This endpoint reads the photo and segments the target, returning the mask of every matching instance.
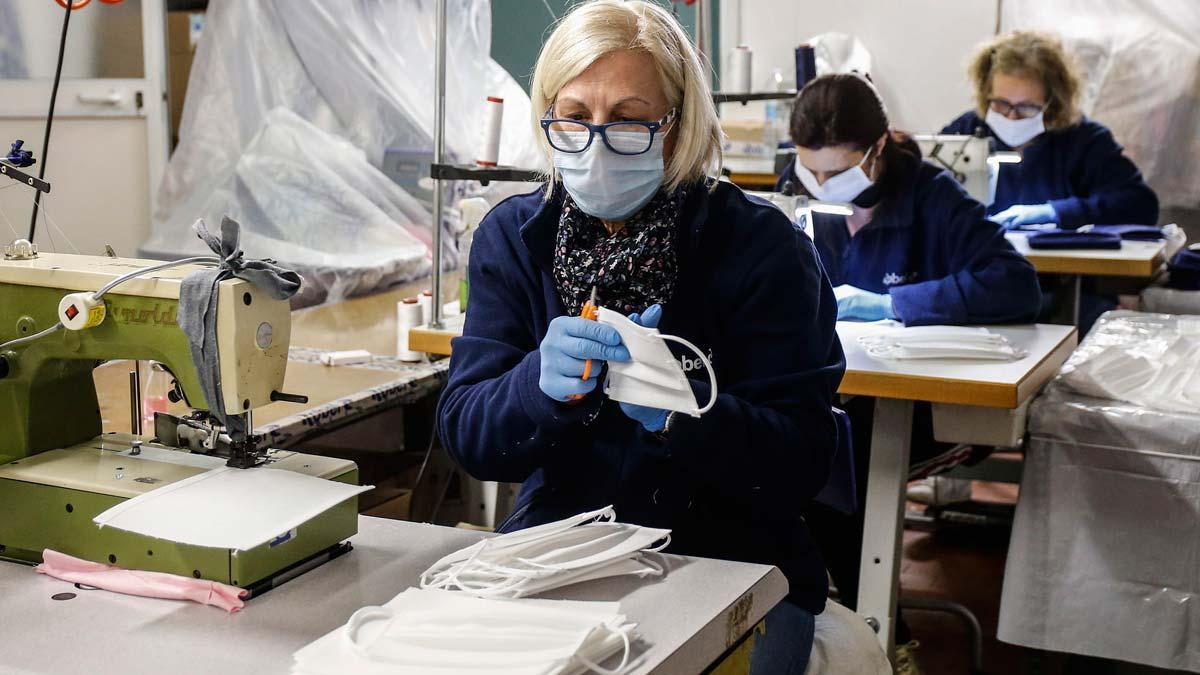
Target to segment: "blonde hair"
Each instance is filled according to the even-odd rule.
[[[997,73],[1040,80],[1045,88],[1047,96],[1047,106],[1044,116],[1044,123],[1047,129],[1059,129],[1074,124],[1079,118],[1080,80],[1059,39],[1047,34],[1031,31],[1016,31],[995,38],[979,47],[969,64],[968,73],[975,90],[975,96],[978,113],[981,118],[986,115],[993,77]]]
[[[664,183],[668,189],[674,189],[685,183],[703,178],[715,159],[720,170],[722,133],[704,66],[688,35],[670,13],[659,5],[643,0],[591,0],[576,7],[560,20],[543,46],[535,68],[531,88],[531,99],[535,134],[548,158],[552,159],[553,152],[540,125],[541,116],[552,106],[561,88],[606,54],[624,50],[640,50],[652,55],[666,97],[678,114],[672,130],[677,134],[672,155],[665,169]],[[557,171],[549,160],[551,190],[557,178]]]

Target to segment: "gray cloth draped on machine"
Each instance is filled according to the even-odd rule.
[[[1200,318],[1120,311],[1106,313],[1032,407],[1024,471],[1006,566],[998,630],[1000,640],[1034,648],[1116,659],[1164,668],[1200,671],[1200,526],[1200,328]]]
[[[389,156],[427,164],[432,154],[435,32],[433,3],[410,0],[384,2],[328,3],[315,0],[210,1],[190,76],[177,147],[160,185],[152,235],[142,248],[143,255],[162,259],[209,253],[189,231],[197,217],[214,223],[227,214],[242,224],[241,246],[251,255],[268,255],[305,276],[305,287],[293,301],[294,307],[368,293],[428,274],[432,238],[429,181],[403,185],[393,178]],[[475,159],[486,95],[505,98],[500,160],[505,164],[539,169],[541,161],[530,127],[529,98],[510,75],[490,58],[491,17],[488,0],[449,0],[448,7],[446,160],[464,163]],[[446,268],[457,265],[456,236],[462,222],[456,208],[460,197],[478,194],[493,202],[514,191],[529,191],[521,184],[450,182],[446,187],[443,258]]]
[[[219,266],[194,272],[185,277],[180,289],[178,322],[187,336],[200,381],[201,388],[212,412],[235,440],[244,438],[247,431],[245,419],[239,414],[233,414],[225,409],[220,387],[220,368],[217,341],[217,287],[221,280],[237,277],[250,282],[276,300],[290,299],[301,287],[301,278],[296,272],[281,268],[272,261],[245,259],[239,246],[240,238],[240,224],[227,217],[222,219],[220,240],[209,232],[201,219],[193,225],[195,233],[221,260]]]

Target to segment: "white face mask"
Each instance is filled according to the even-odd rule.
[[[1040,112],[1035,116],[1023,119],[1013,120],[989,108],[985,121],[999,139],[1009,146],[1014,148],[1022,146],[1040,135],[1045,131],[1044,120],[1044,112]]]
[[[540,526],[535,532],[523,530],[487,539],[443,558],[428,569],[421,577],[421,588],[457,589],[481,597],[523,597],[586,580],[622,575],[648,576],[662,574],[662,568],[638,559],[643,552],[656,552],[670,543],[670,531],[608,521],[592,522],[595,518],[613,514],[608,508]]]
[[[555,150],[553,161],[568,193],[583,212],[602,220],[623,221],[634,215],[644,207],[659,190],[664,180],[663,133],[656,133],[648,152],[636,155],[621,155],[611,151],[598,135],[593,138],[591,146],[579,153],[569,153]],[[644,135],[636,132],[610,132],[607,135],[616,148],[623,144],[644,147]],[[576,143],[581,144],[586,141],[587,132],[561,132],[567,135],[578,135]]]
[[[716,403],[717,387],[715,372],[708,359],[698,348],[682,338],[660,334],[657,329],[644,327],[632,321],[622,314],[602,307],[598,311],[597,320],[615,328],[621,336],[622,342],[630,352],[631,360],[626,362],[609,362],[604,392],[612,400],[651,408],[685,413],[697,417],[708,411]],[[666,345],[665,341],[672,341],[683,345],[695,353],[709,373],[711,389],[710,400],[703,408],[699,407],[690,383],[678,361]]]
[[[979,361],[1015,361],[1024,357],[1027,353],[1014,345],[1004,336],[978,327],[932,326],[883,329],[876,333],[859,337],[858,342],[870,357],[885,360],[910,360],[945,359]]]
[[[862,167],[876,148],[872,146],[857,165],[827,179],[823,184],[819,184],[815,175],[797,157],[794,163],[794,172],[805,188],[816,200],[848,204],[873,185],[873,181],[869,178]]]
[[[456,593],[409,589],[382,607],[364,607],[355,613],[332,641],[325,637],[296,654],[297,664],[306,672],[420,673],[481,672],[508,674],[539,672],[579,672],[578,665],[602,661],[624,650],[620,671],[627,665],[633,626],[614,602],[530,601],[520,603],[480,599]]]

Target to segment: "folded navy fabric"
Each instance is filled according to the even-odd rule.
[[[1113,234],[1119,236],[1124,240],[1139,241],[1156,241],[1164,238],[1162,229],[1156,226],[1138,225],[1093,225],[1091,232],[1098,233]]]
[[[1028,238],[1028,243],[1031,249],[1120,249],[1122,244],[1121,237],[1115,234],[1088,232],[1084,233],[1073,231],[1043,231],[1030,234]]]
[[[1189,247],[1180,251],[1169,263],[1169,277],[1167,286],[1173,289],[1195,291],[1200,290],[1200,252]]]
[[[1157,226],[1125,224],[1127,225],[1092,225],[1088,231],[1094,233],[1110,234],[1118,236],[1123,240],[1140,241],[1155,241],[1163,239],[1164,235],[1161,228]],[[1046,233],[1077,233],[1079,230],[1067,229],[1061,229],[1056,226],[1050,227],[1044,224],[1022,225],[1016,228],[1020,231]]]

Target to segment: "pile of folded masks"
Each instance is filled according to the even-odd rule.
[[[294,653],[293,675],[388,675],[469,673],[512,674],[522,673],[569,674],[589,672],[622,673],[633,667],[629,660],[635,625],[627,621],[616,602],[485,599],[447,591],[408,589],[382,606],[365,607],[354,613],[346,624]],[[607,670],[596,664],[621,654],[619,665]]]
[[[1155,410],[1194,414],[1200,411],[1200,337],[1193,335],[1180,335],[1169,342],[1159,355],[1139,353],[1139,345],[1116,344],[1106,347],[1064,370],[1063,381],[1076,392],[1093,397],[1127,402]]]
[[[663,550],[670,543],[670,530],[650,528],[616,522],[614,509],[610,506],[562,520],[484,539],[471,546],[444,557],[429,568],[421,577],[421,587],[461,591],[481,597],[522,598],[583,581],[626,575],[645,577],[662,575],[664,568],[647,555]]]
[[[889,328],[858,338],[859,344],[869,356],[882,360],[953,360],[976,361],[1015,361],[1025,357],[1027,352],[1016,347],[1004,336],[979,327],[935,326]]]

